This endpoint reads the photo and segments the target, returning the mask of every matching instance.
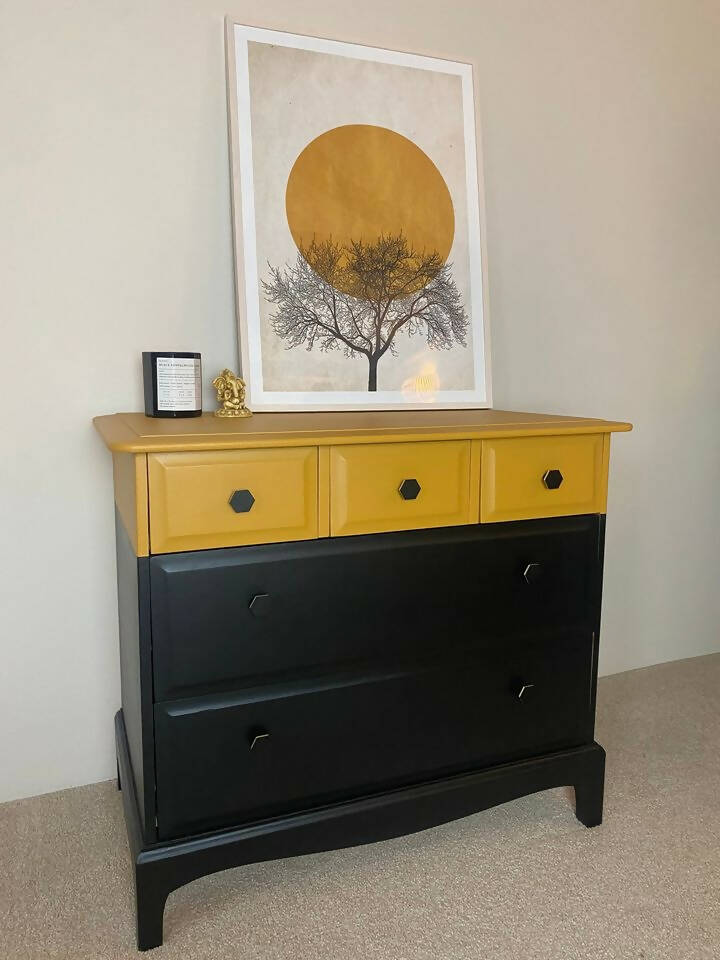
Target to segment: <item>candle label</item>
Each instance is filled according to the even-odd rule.
[[[157,411],[195,411],[201,409],[201,363],[199,359],[190,358],[156,357],[157,391]]]

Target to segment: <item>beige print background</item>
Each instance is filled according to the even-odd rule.
[[[268,262],[279,267],[293,262],[298,254],[285,215],[285,188],[295,158],[308,143],[328,129],[345,124],[372,124],[387,127],[412,140],[429,156],[444,177],[451,195],[455,216],[455,236],[448,262],[470,320],[470,285],[467,240],[467,211],[461,78],[454,75],[254,42],[248,44],[257,255],[260,281],[269,279]],[[347,359],[340,349],[324,353],[316,347],[308,352],[303,345],[287,351],[285,342],[275,335],[270,320],[274,306],[267,302],[260,287],[260,304],[263,382],[265,391],[359,391],[367,398],[367,360],[363,357]],[[429,350],[421,337],[400,332],[396,339],[398,356],[385,355],[378,366],[378,390],[400,390],[406,380],[416,375],[428,361],[435,365],[441,390],[469,390],[474,388],[472,331],[469,327],[466,347],[456,344],[449,350]]]

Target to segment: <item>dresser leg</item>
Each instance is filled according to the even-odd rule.
[[[157,874],[142,864],[137,864],[135,871],[136,906],[137,928],[137,942],[138,950],[143,951],[162,945],[163,939],[163,918],[167,897],[171,891],[158,882]]]
[[[576,818],[588,828],[600,825],[602,822],[603,810],[605,758],[605,751],[595,743],[597,749],[587,759],[575,779]]]

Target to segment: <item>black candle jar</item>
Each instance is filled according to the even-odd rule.
[[[162,418],[179,418],[200,416],[202,412],[202,390],[201,357],[200,353],[172,351],[174,352],[143,352],[143,369],[145,412],[146,416]]]

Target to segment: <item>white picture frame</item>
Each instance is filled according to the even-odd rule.
[[[492,406],[482,173],[478,163],[472,65],[458,62],[243,25],[226,18],[228,102],[237,316],[241,374],[246,382],[248,406],[254,411],[485,408]],[[471,359],[457,340],[440,350],[429,349],[429,332],[424,342],[421,323],[416,329],[418,351],[409,353],[402,327],[391,350],[403,349],[410,359],[385,361],[385,367],[397,379],[408,366],[410,377],[385,387],[375,358],[376,387],[358,387],[359,364],[364,358],[338,343],[347,364],[340,373],[337,354],[324,353],[323,362],[331,372],[318,390],[313,374],[298,373],[302,364],[317,363],[320,352],[307,341],[288,349],[284,343],[281,357],[270,331],[279,308],[270,306],[265,291],[274,252],[267,256],[273,240],[259,243],[258,224],[267,225],[256,191],[256,181],[275,161],[276,147],[284,147],[286,139],[280,135],[274,143],[267,135],[262,149],[253,138],[253,119],[281,117],[285,102],[292,97],[304,74],[296,72],[297,82],[273,85],[270,73],[270,102],[277,90],[277,106],[268,101],[268,76],[255,80],[257,55],[282,65],[283,51],[304,51],[294,56],[321,55],[309,61],[325,70],[348,71],[358,63],[384,65],[429,73],[422,78],[426,85],[441,80],[459,89],[457,111],[461,110],[464,182],[456,193],[465,193],[461,219],[450,187],[455,219],[464,222],[463,250],[466,257],[465,298],[457,298],[466,315],[465,340],[471,351]],[[395,132],[391,124],[372,123],[379,109],[349,108],[347,126],[377,126]],[[433,356],[457,351],[450,361],[462,366],[456,383],[450,375],[439,376]],[[286,187],[288,161],[271,184],[262,183],[260,196],[265,197]],[[282,230],[277,209],[275,234],[287,250],[291,230],[285,222],[286,236],[280,237]],[[422,150],[445,177],[440,162],[426,149]],[[271,372],[262,352],[269,354],[272,346],[273,365]],[[317,117],[314,130],[308,123],[307,142],[317,130]],[[353,382],[346,385],[344,371],[352,372]],[[283,381],[283,362],[287,362],[288,382]],[[351,64],[340,67],[339,60],[350,60]],[[413,363],[421,373],[413,375]]]

